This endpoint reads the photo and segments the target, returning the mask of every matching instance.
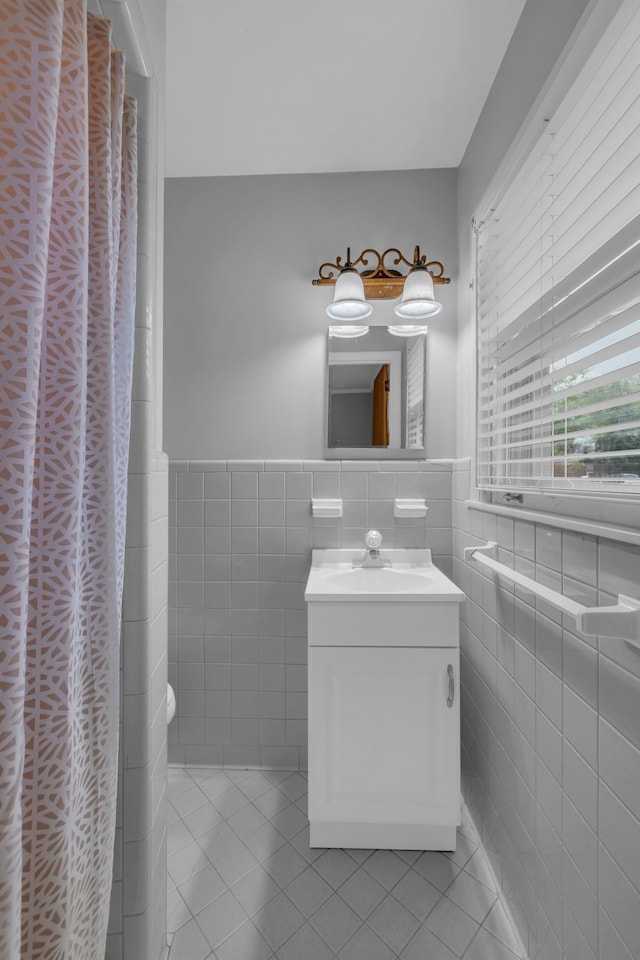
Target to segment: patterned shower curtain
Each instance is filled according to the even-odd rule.
[[[123,576],[126,487],[133,346],[136,224],[135,104],[124,92],[124,58],[111,48],[110,23],[86,13],[84,0],[0,0],[0,958],[9,960],[103,960],[110,898],[117,778],[119,633]]]

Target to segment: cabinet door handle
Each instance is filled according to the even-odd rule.
[[[447,701],[447,705],[450,709],[452,707],[454,700],[455,687],[454,684],[454,673],[452,664],[449,664],[447,668],[447,673],[449,681],[449,691]]]

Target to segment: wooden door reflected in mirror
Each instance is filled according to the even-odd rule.
[[[385,363],[381,367],[374,380],[373,387],[372,420],[372,446],[389,447],[389,426],[388,415],[390,384],[390,373],[389,364]]]

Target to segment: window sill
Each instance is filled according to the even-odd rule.
[[[640,546],[640,529],[626,524],[622,518],[617,517],[611,520],[599,518],[595,519],[550,512],[543,509],[535,509],[517,504],[503,505],[470,499],[465,501],[465,506],[469,509],[546,525]],[[615,508],[621,508],[628,513],[630,509],[638,509],[637,504],[617,504],[609,502],[593,505],[598,511],[607,513],[611,510],[621,512]],[[567,508],[566,498],[558,497],[558,510]]]

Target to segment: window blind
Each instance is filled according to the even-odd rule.
[[[640,494],[640,9],[634,0],[622,4],[528,157],[496,203],[480,217],[477,232],[478,411],[477,434],[477,481],[480,488],[607,490],[612,484],[620,491]]]

